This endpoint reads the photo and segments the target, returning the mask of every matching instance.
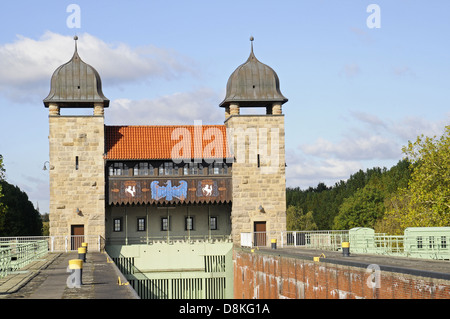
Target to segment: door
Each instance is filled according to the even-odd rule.
[[[266,246],[266,222],[254,222],[254,245],[257,246]]]
[[[77,250],[81,245],[84,241],[84,225],[71,225],[71,250]]]

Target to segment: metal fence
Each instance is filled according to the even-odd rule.
[[[21,269],[33,261],[42,256],[48,253],[48,241],[40,239],[42,240],[29,241],[23,242],[0,242],[0,279],[6,276],[10,273]]]
[[[19,243],[26,243],[38,241],[46,241],[48,245],[48,252],[63,252],[76,251],[82,245],[80,244],[84,242],[88,243],[88,249],[92,251],[102,251],[104,248],[104,243],[105,241],[103,237],[94,235],[79,235],[75,236],[32,236],[10,237],[0,237],[0,245]]]
[[[337,250],[341,248],[343,242],[349,241],[349,231],[345,230],[327,230],[325,231],[292,231],[282,232],[281,238],[284,240],[281,243],[281,247],[300,247],[316,249]]]
[[[169,244],[178,243],[192,243],[205,242],[209,243],[222,242],[231,242],[231,236],[227,235],[201,235],[181,236],[177,236],[153,236],[149,237],[145,236],[139,237],[113,237],[106,240],[106,245],[124,245],[145,244],[149,245],[159,243],[165,243]]]
[[[341,243],[348,240],[348,231],[284,231],[280,232],[253,232],[241,233],[241,247],[263,247],[270,246],[275,238],[278,247],[284,248],[285,247],[299,247],[315,249],[337,250],[341,247]]]
[[[276,238],[278,241],[278,247],[283,248],[293,247],[337,251],[341,251],[343,242],[350,242],[350,252],[365,254],[375,254],[418,258],[450,260],[450,227],[415,227],[407,228],[404,235],[393,236],[382,233],[375,233],[373,229],[360,227],[347,230],[307,231],[290,231],[273,233],[259,232],[253,232],[241,233],[241,247],[269,247],[271,242],[270,238]]]
[[[0,237],[0,279],[13,272],[18,271],[32,262],[50,252],[64,252],[75,251],[80,247],[82,243],[88,243],[88,250],[93,251],[103,251],[105,246],[105,239],[100,236],[79,236],[33,236],[11,237]]]

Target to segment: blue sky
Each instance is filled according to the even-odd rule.
[[[41,212],[48,212],[48,172],[41,169],[48,158],[48,111],[41,102],[48,94],[51,75],[57,67],[71,58],[74,46],[73,35],[79,35],[78,50],[82,59],[96,68],[102,78],[104,94],[112,101],[105,113],[105,124],[193,124],[195,120],[216,124],[223,124],[224,112],[218,106],[224,97],[227,80],[236,67],[247,60],[250,50],[249,36],[254,36],[254,51],[257,58],[274,69],[280,78],[281,92],[290,100],[284,106],[286,132],[287,185],[305,188],[324,182],[330,186],[360,170],[376,166],[389,168],[402,158],[401,147],[421,134],[429,136],[442,134],[450,119],[450,51],[448,37],[450,33],[450,1],[364,1],[360,0],[200,1],[29,1],[19,0],[2,3],[0,13],[0,152],[4,157],[7,180],[23,189]],[[80,6],[80,28],[69,28],[65,20],[73,13],[65,11],[71,3]],[[380,28],[368,28],[367,19],[373,12],[366,12],[369,4],[377,4],[380,10]]]

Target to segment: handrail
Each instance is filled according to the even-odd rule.
[[[36,259],[48,253],[48,242],[45,240],[35,240],[37,241],[19,242],[12,242],[8,243],[4,241],[1,242],[0,249],[0,278],[7,276],[10,273],[21,269],[29,264]]]
[[[144,236],[138,237],[113,237],[106,239],[106,244],[111,245],[129,245],[138,244],[145,245],[145,244],[149,245],[161,243],[170,244],[180,242],[187,243],[210,242],[232,242],[231,236],[227,235],[200,235],[196,236],[194,235],[186,236],[182,235],[178,236],[174,235],[168,236],[156,236],[148,237]]]
[[[431,227],[429,230],[425,228],[410,228],[408,234],[400,235],[389,235],[382,233],[375,233],[370,229],[364,229],[369,231],[358,233],[358,228],[348,230],[295,231],[263,232],[245,232],[241,233],[241,247],[252,247],[257,246],[269,247],[269,237],[281,239],[279,247],[294,247],[338,251],[342,249],[342,242],[350,242],[350,251],[354,253],[371,254],[375,254],[433,259],[441,259],[450,260],[450,227]]]

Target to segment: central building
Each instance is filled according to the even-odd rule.
[[[241,233],[251,233],[252,245],[269,246],[271,240],[277,240],[286,229],[284,122],[282,106],[287,100],[281,93],[277,74],[254,56],[252,41],[250,56],[229,77],[225,98],[219,106],[224,108],[225,122],[220,125],[202,125],[200,120],[192,125],[148,126],[110,126],[104,124],[104,111],[109,105],[109,100],[104,96],[99,73],[79,57],[76,44],[73,58],[57,69],[52,76],[50,93],[43,103],[49,110],[50,176],[50,235],[54,238],[71,238],[70,242],[56,240],[54,249],[75,250],[86,238],[98,237],[140,295],[152,298],[231,298],[233,293],[232,246],[240,245]],[[71,109],[92,108],[92,115],[71,115]],[[255,108],[263,108],[264,114],[256,114]],[[61,114],[62,108],[70,114]],[[247,112],[240,114],[245,107]]]

